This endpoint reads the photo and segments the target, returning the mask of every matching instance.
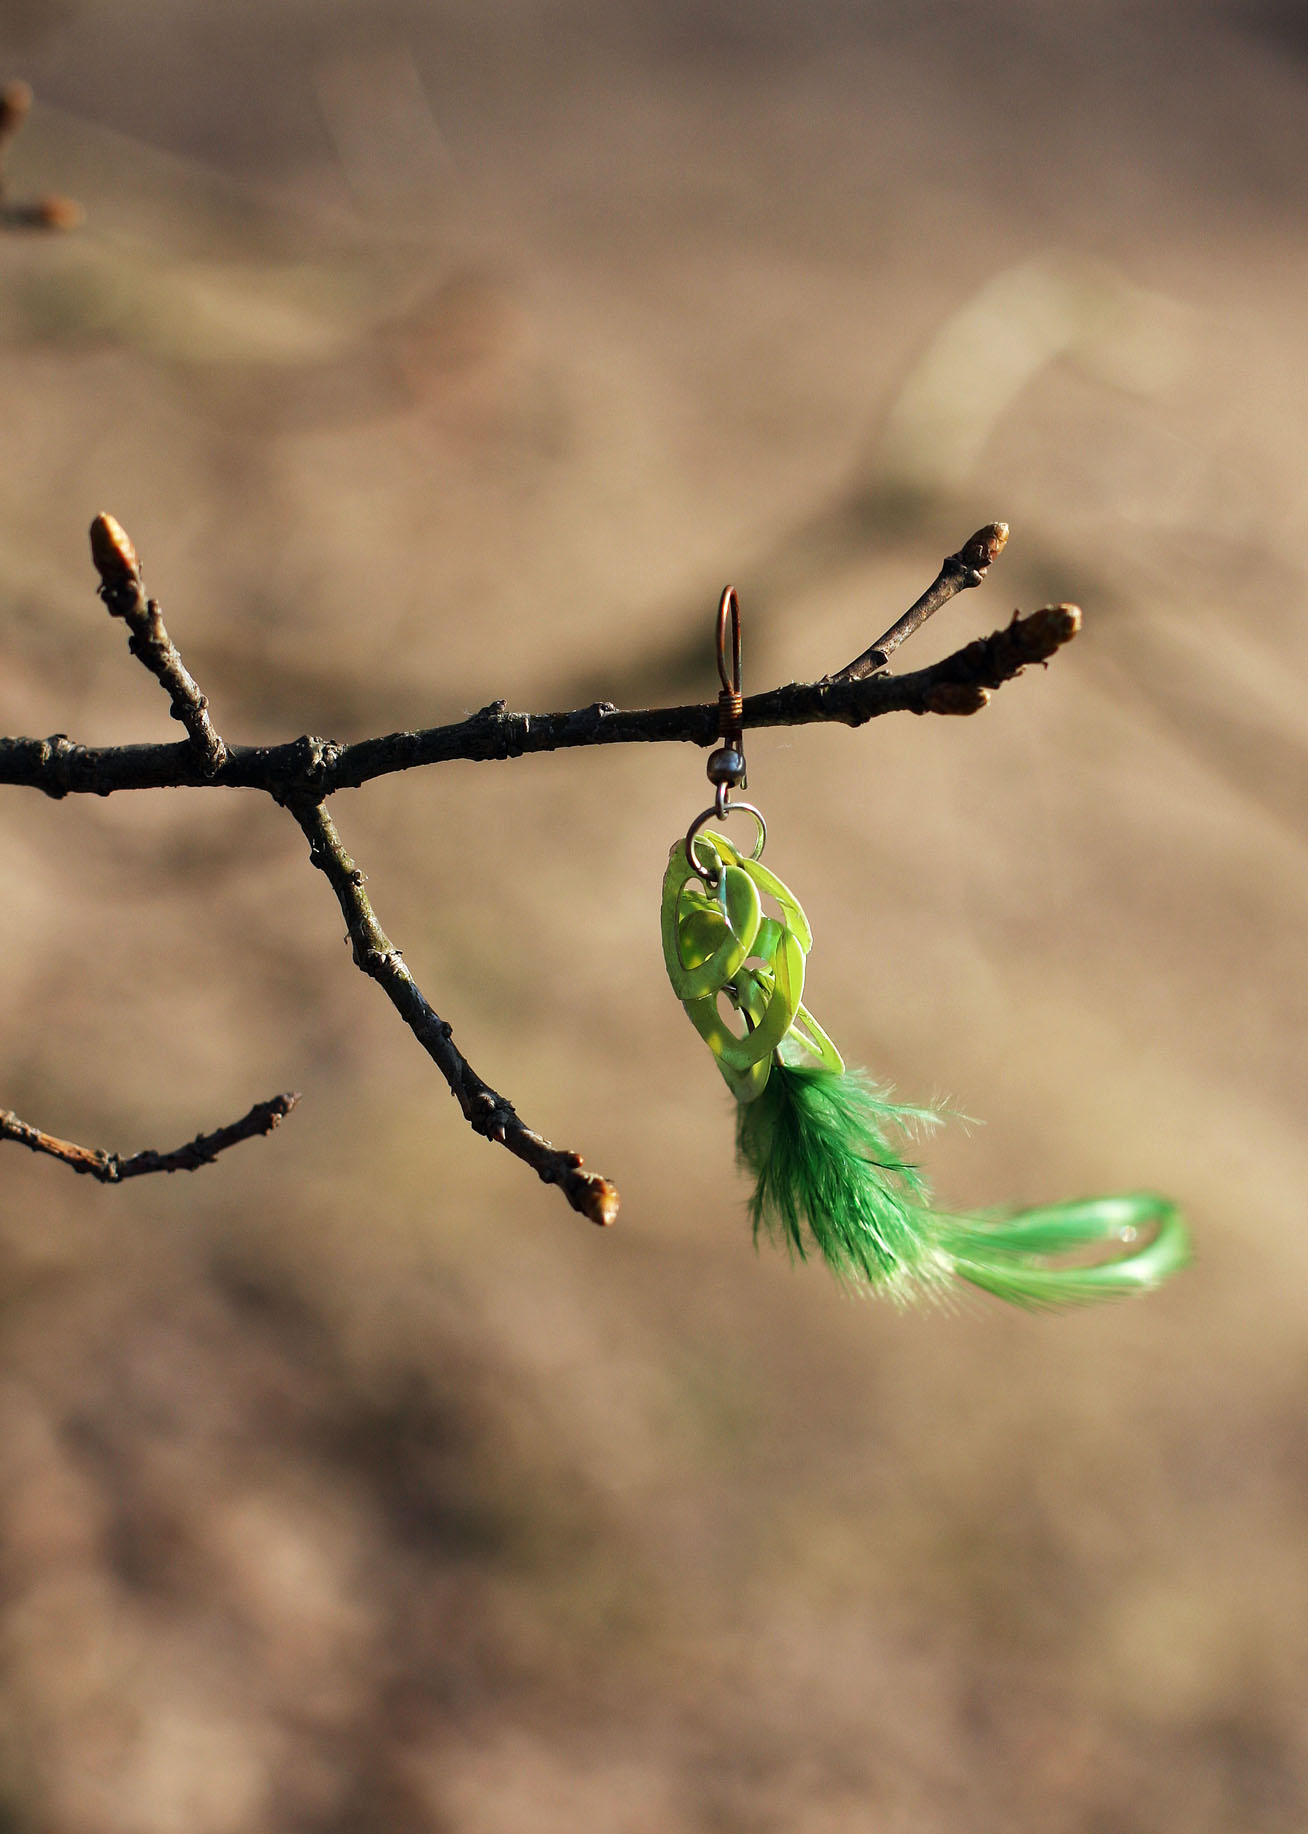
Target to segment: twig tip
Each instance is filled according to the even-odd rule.
[[[982,575],[995,562],[1005,549],[1009,538],[1009,525],[1005,522],[994,522],[985,526],[972,535],[960,551],[958,559],[970,569]]]
[[[577,1207],[591,1222],[600,1227],[610,1227],[616,1220],[620,1205],[619,1191],[608,1179],[597,1175],[587,1176]]]
[[[85,213],[81,205],[75,200],[59,194],[50,194],[39,199],[31,208],[33,224],[37,228],[61,231],[69,231],[80,227],[84,220]]]
[[[13,134],[25,119],[32,105],[33,93],[30,85],[21,79],[13,79],[0,89],[0,138]]]
[[[111,514],[101,513],[92,522],[89,532],[92,560],[105,588],[112,589],[137,583],[140,576],[140,564],[134,545],[118,521]]]
[[[1044,607],[1030,615],[1026,622],[1033,635],[1047,636],[1053,649],[1069,641],[1079,633],[1082,623],[1082,612],[1079,606],[1069,603],[1060,603]]]

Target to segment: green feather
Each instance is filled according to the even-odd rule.
[[[780,1240],[801,1260],[815,1249],[841,1279],[905,1294],[937,1272],[926,1223],[930,1216],[925,1180],[905,1151],[912,1130],[939,1123],[935,1111],[898,1105],[860,1073],[804,1070],[776,1064],[758,1098],[738,1109],[738,1156],[757,1178],[749,1209],[755,1234],[766,1233]]]
[[[936,1111],[895,1103],[860,1073],[797,1069],[776,1063],[760,1096],[739,1109],[737,1142],[740,1158],[756,1178],[749,1209],[755,1233],[779,1238],[801,1260],[815,1249],[842,1281],[901,1299],[942,1291],[953,1276],[1020,1305],[1055,1308],[1152,1288],[1187,1261],[1189,1243],[1175,1206],[1149,1194],[1086,1200],[1024,1212],[1014,1216],[953,1216],[933,1210],[926,1180],[906,1152],[912,1134],[940,1121]],[[1065,1256],[1106,1249],[1111,1256],[1079,1263]]]

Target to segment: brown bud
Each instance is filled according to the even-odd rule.
[[[83,209],[74,199],[53,194],[42,197],[31,208],[32,221],[36,227],[62,231],[71,230],[80,226],[84,217]]]
[[[14,134],[22,124],[30,109],[33,97],[31,87],[23,80],[14,80],[4,86],[0,93],[0,140]]]
[[[616,1220],[619,1209],[620,1199],[618,1189],[606,1178],[596,1175],[588,1175],[581,1203],[577,1206],[590,1221],[600,1227],[610,1227]]]
[[[97,516],[90,527],[90,540],[92,559],[104,586],[110,590],[137,586],[140,580],[139,560],[131,540],[114,517],[106,513]]]
[[[1020,621],[1023,647],[1030,651],[1033,660],[1044,660],[1079,632],[1082,620],[1081,608],[1073,604],[1058,604],[1041,608]]]
[[[985,687],[972,683],[939,683],[931,689],[926,698],[926,710],[932,713],[951,716],[967,716],[980,711],[990,700],[990,691]]]
[[[1003,551],[1009,538],[1009,526],[1003,522],[997,522],[985,526],[972,535],[956,557],[968,568],[979,573],[984,573]]]

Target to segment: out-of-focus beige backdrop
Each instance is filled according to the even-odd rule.
[[[706,800],[700,752],[670,745],[428,769],[336,799],[383,921],[478,1070],[623,1190],[620,1226],[603,1235],[464,1126],[432,1068],[342,947],[341,919],[294,826],[255,794],[0,795],[0,1104],[90,1144],[168,1147],[282,1087],[305,1092],[290,1123],[200,1174],[105,1190],[10,1146],[0,1153],[0,1823],[25,1834],[1301,1834],[1308,1821],[1308,1233],[1305,1229],[1308,641],[1307,29],[1284,4],[607,4],[430,0],[10,0],[2,56],[40,103],[12,156],[15,189],[71,191],[88,211],[80,234],[0,243],[0,730],[107,742],[176,736],[163,699],[94,598],[85,527],[107,509],[133,534],[172,631],[232,740],[354,736],[454,718],[499,696],[524,709],[710,697],[715,596],[729,577],[744,597],[749,688],[836,668],[894,618],[979,522],[1010,520],[1009,554],[904,653],[910,667],[1051,598],[1084,605],[1084,635],[973,718],[764,733],[750,740],[751,789],[773,826],[769,855],[814,919],[810,997],[853,1061],[986,1122],[932,1145],[937,1188],[961,1205],[1156,1185],[1185,1202],[1197,1265],[1146,1302],[1055,1320],[988,1304],[904,1317],[749,1245],[727,1093],[664,982],[655,918],[667,845]]]

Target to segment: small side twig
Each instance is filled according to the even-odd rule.
[[[834,681],[863,679],[886,667],[891,654],[930,617],[960,591],[980,585],[989,568],[1002,552],[1008,540],[1009,530],[1007,523],[997,522],[978,530],[958,552],[946,558],[936,579],[923,595],[871,646],[850,663],[829,678]]]
[[[0,227],[12,229],[42,229],[65,230],[76,227],[82,220],[81,206],[69,198],[51,194],[32,201],[18,202],[10,200],[5,166],[10,145],[27,118],[33,99],[30,85],[17,79],[0,88]]]
[[[301,1099],[297,1092],[287,1092],[255,1105],[241,1120],[207,1134],[203,1134],[168,1154],[149,1149],[125,1156],[99,1149],[87,1148],[49,1134],[19,1119],[12,1111],[0,1110],[0,1141],[10,1140],[38,1153],[52,1156],[77,1171],[109,1185],[135,1177],[153,1173],[195,1170],[214,1161],[220,1153],[245,1140],[270,1134]]]
[[[346,924],[355,964],[377,981],[446,1080],[466,1119],[476,1132],[502,1145],[532,1167],[544,1183],[558,1185],[573,1208],[598,1226],[607,1226],[616,1219],[620,1194],[606,1178],[584,1170],[581,1154],[557,1148],[525,1125],[510,1102],[479,1078],[453,1042],[451,1026],[432,1009],[392,942],[380,926],[364,888],[365,876],[346,852],[331,815],[319,801],[292,801],[287,805],[308,839],[311,863],[325,874],[335,893]]]
[[[159,679],[171,701],[171,716],[184,725],[205,776],[214,776],[227,761],[227,747],[209,719],[208,702],[184,664],[165,627],[158,602],[146,597],[138,558],[131,540],[112,515],[100,514],[89,529],[92,558],[101,579],[100,595],[112,615],[123,619],[130,629],[129,650]]]

